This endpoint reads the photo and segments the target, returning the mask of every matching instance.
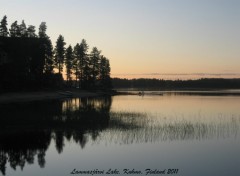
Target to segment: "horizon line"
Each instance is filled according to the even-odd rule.
[[[111,74],[111,77],[113,78],[117,78],[136,79],[142,79],[140,78],[147,79],[156,79],[173,80],[194,80],[206,78],[225,79],[240,79],[240,73],[137,73],[127,73],[121,74],[117,73],[115,74]]]
[[[240,76],[240,73],[113,73],[110,75],[153,75],[153,76],[157,75],[162,76],[160,75],[167,76],[188,76],[195,75],[202,76],[206,75],[213,76],[221,76],[221,75],[225,76],[238,75]]]

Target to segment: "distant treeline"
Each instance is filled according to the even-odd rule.
[[[46,33],[47,27],[45,22],[42,22],[39,27],[38,36],[36,33],[35,26],[31,25],[27,27],[23,19],[20,25],[17,21],[13,22],[8,30],[7,16],[4,16],[0,23],[0,91],[13,90],[55,87],[57,88],[65,86],[66,87],[77,87],[83,89],[89,89],[94,90],[99,89],[106,90],[111,89],[110,68],[109,60],[105,56],[101,55],[101,51],[97,47],[93,47],[90,53],[88,53],[89,47],[86,40],[82,39],[81,43],[77,43],[74,47],[70,45],[66,47],[63,35],[59,35],[54,48],[52,42]],[[66,85],[63,79],[63,68],[66,68]]]
[[[220,79],[212,78],[207,78],[195,80],[173,80],[153,79],[127,79],[113,78],[112,80],[112,84],[114,89],[123,88],[132,89],[130,88],[137,89],[148,89],[163,90],[168,89],[166,90],[185,89],[240,89],[240,79],[224,79],[218,78]]]

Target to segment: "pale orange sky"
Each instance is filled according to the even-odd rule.
[[[73,46],[84,38],[91,48],[95,46],[110,60],[112,77],[118,76],[130,78],[142,76],[143,77],[151,77],[161,78],[162,76],[170,78],[174,75],[174,79],[189,77],[190,78],[197,74],[197,77],[206,76],[213,77],[239,77],[240,71],[240,0],[173,0],[169,1],[165,0],[85,0],[64,0],[60,1],[54,0],[49,1],[45,0],[40,1],[28,0],[14,0],[8,1],[0,0],[0,17],[7,14],[9,27],[16,19],[19,23],[24,19],[27,25],[35,25],[37,30],[39,25],[44,20],[47,24],[47,33],[51,38],[54,46],[59,34],[63,35],[67,44],[71,44]]]

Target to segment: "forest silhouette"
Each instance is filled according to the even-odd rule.
[[[130,89],[151,90],[195,90],[224,89],[240,89],[240,79],[238,78],[231,79],[217,78],[205,78],[194,80],[173,80],[153,79],[148,79],[144,78],[136,79],[130,79],[112,78],[112,84],[115,89],[124,89],[122,88]]]
[[[109,59],[102,55],[100,50],[96,47],[93,47],[89,54],[88,51],[89,47],[85,39],[83,39],[73,47],[71,45],[67,46],[63,36],[59,35],[54,48],[50,39],[50,38],[46,33],[47,27],[46,22],[42,22],[39,26],[38,34],[37,36],[35,26],[31,25],[27,27],[24,20],[19,25],[17,21],[13,22],[8,30],[7,16],[5,15],[1,21],[0,26],[0,91],[36,90],[37,89],[49,88],[76,87],[81,89],[102,90],[107,90],[111,89],[110,71],[111,71]],[[66,73],[62,71],[66,67]],[[64,77],[66,77],[66,81],[64,81]]]

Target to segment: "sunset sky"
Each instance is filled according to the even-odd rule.
[[[47,23],[47,33],[50,37],[54,45],[59,34],[63,35],[67,44],[73,46],[84,38],[90,47],[89,52],[94,45],[103,52],[101,53],[110,60],[112,77],[124,77],[128,78],[139,77],[149,77],[177,79],[200,77],[236,77],[240,78],[240,0],[38,0],[0,0],[0,18],[7,14],[8,28],[16,20],[20,23],[24,18],[26,25],[35,25],[38,31],[39,24],[43,21]]]

